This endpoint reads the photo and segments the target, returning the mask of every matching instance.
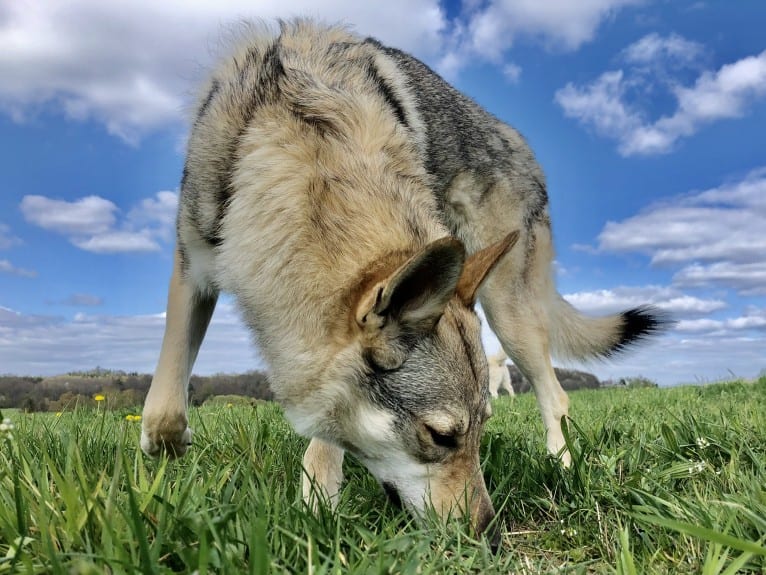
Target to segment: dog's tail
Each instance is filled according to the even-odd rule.
[[[608,358],[641,341],[647,337],[663,331],[674,323],[669,316],[661,310],[651,306],[641,306],[617,314],[600,317],[589,317],[582,314],[556,293],[549,319],[549,325],[552,349],[555,355],[567,358],[582,360],[598,358]]]

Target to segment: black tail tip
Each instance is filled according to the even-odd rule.
[[[622,329],[620,335],[620,339],[610,351],[614,353],[620,352],[632,344],[637,343],[648,337],[661,333],[671,328],[676,323],[667,312],[653,306],[647,305],[637,307],[626,311],[621,314],[623,321]]]

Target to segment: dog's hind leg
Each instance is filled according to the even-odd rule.
[[[144,406],[142,422],[141,448],[147,455],[156,456],[164,451],[173,458],[184,454],[191,441],[191,431],[188,427],[187,408],[188,383],[192,368],[217,301],[217,292],[203,292],[185,275],[180,250],[176,248],[173,271],[169,288],[165,331],[159,360]]]
[[[333,510],[337,504],[340,487],[343,479],[342,467],[344,455],[344,450],[332,444],[317,438],[312,438],[303,458],[302,491],[304,500],[315,513],[318,512],[320,501],[328,501]]]
[[[556,293],[552,282],[550,266],[552,251],[550,244],[550,233],[546,224],[538,223],[526,232],[532,236],[524,238],[528,250],[519,245],[501,261],[490,275],[480,293],[480,301],[490,326],[499,339],[505,351],[530,382],[535,392],[545,428],[547,448],[551,454],[558,455],[566,466],[570,464],[570,455],[566,450],[560,419],[568,415],[569,399],[556,377],[551,361],[551,345],[549,327],[549,307],[552,294]]]

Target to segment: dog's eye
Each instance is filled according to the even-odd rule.
[[[381,362],[377,361],[372,351],[367,349],[364,353],[364,359],[370,374],[377,376],[388,375],[394,373],[403,367],[405,357],[400,359],[403,361],[395,361],[388,365],[381,365]]]
[[[426,429],[429,433],[434,444],[441,447],[448,448],[453,448],[457,447],[457,438],[455,434],[448,434],[442,433],[436,430],[430,426],[426,425]]]
[[[378,376],[389,375],[394,373],[401,369],[401,365],[394,367],[390,368],[386,368],[382,366],[371,360],[368,363],[368,365],[372,374]]]

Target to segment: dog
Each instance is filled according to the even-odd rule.
[[[546,432],[548,450],[569,464],[560,420],[568,415],[568,400],[551,367],[552,350],[578,358],[609,355],[657,330],[662,323],[649,307],[595,319],[582,316],[557,294],[551,274],[552,250],[547,191],[541,170],[520,134],[479,107],[415,58],[340,27],[295,20],[281,23],[277,33],[246,25],[229,56],[222,60],[203,87],[189,137],[177,218],[177,239],[162,348],[143,412],[141,446],[148,455],[182,456],[192,440],[187,423],[187,390],[190,373],[220,292],[232,293],[268,368],[272,390],[297,432],[311,439],[303,460],[303,494],[310,505],[338,500],[345,451],[352,453],[377,479],[388,494],[419,515],[430,507],[442,516],[467,516],[476,532],[497,541],[497,534],[486,531],[496,516],[480,469],[479,448],[482,429],[491,412],[488,367],[474,305],[478,300],[506,352],[534,385]]]
[[[501,348],[496,354],[487,357],[489,368],[489,389],[491,398],[497,398],[500,390],[502,390],[509,395],[515,395],[511,382],[510,374],[506,362],[508,358],[504,351]]]

